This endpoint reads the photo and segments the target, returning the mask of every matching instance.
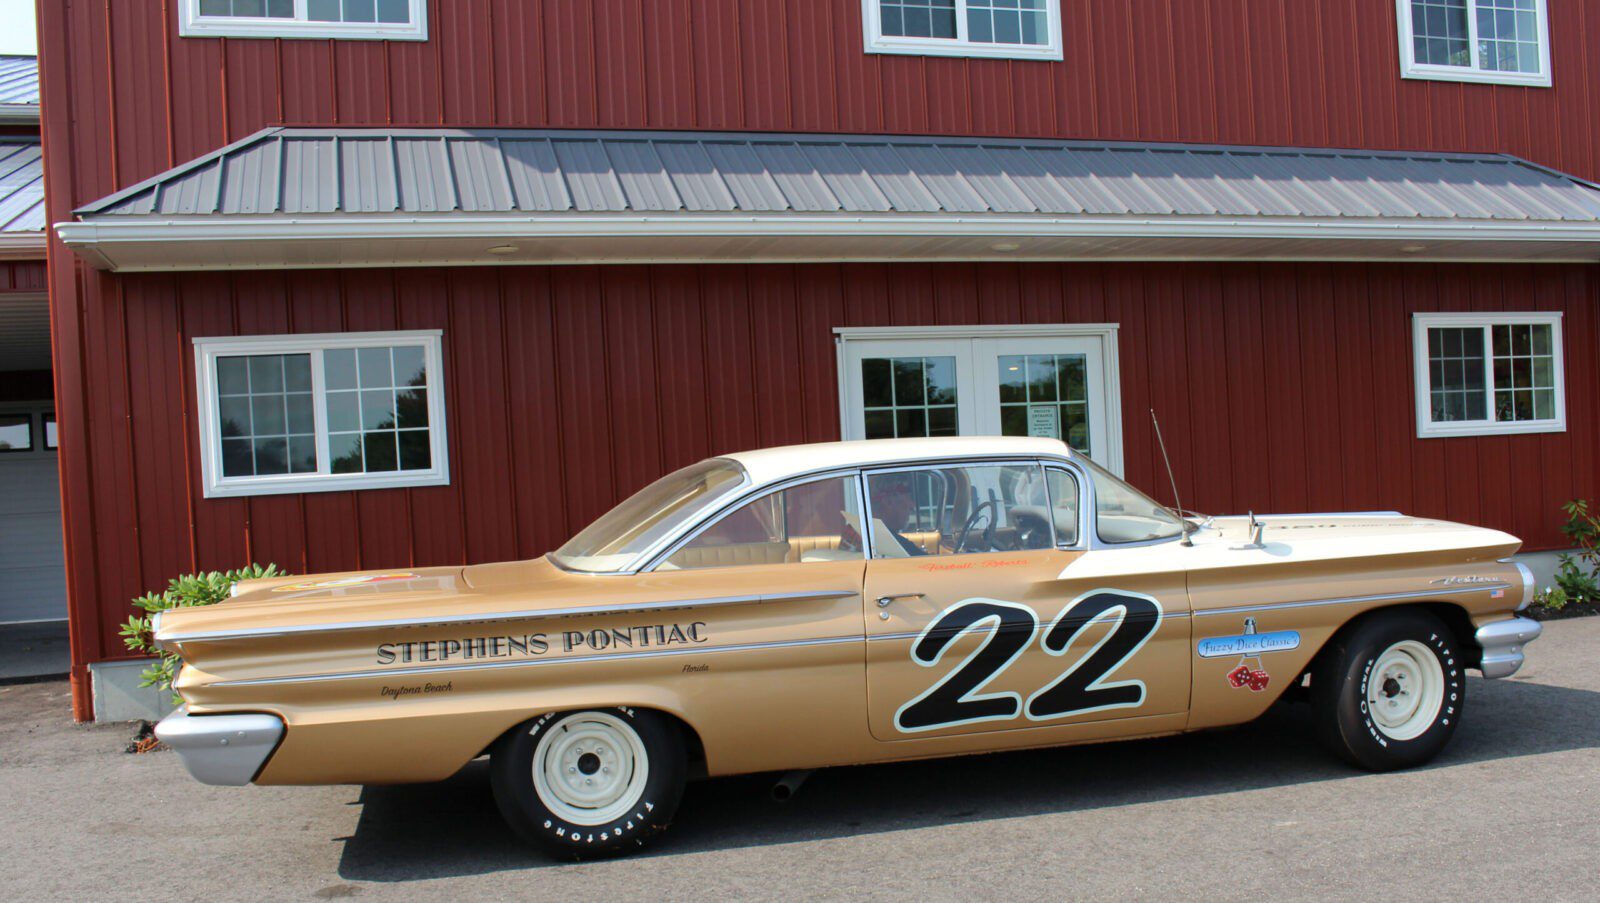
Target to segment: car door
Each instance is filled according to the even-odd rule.
[[[1184,713],[1189,697],[1189,611],[1182,572],[1145,568],[1137,555],[1122,559],[1137,566],[1124,570],[1117,563],[1127,550],[1094,541],[1087,474],[1071,465],[1021,461],[994,461],[875,470],[864,473],[870,551],[864,591],[869,729],[876,739],[887,741],[1130,720],[1129,733],[1141,732],[1133,718]]]

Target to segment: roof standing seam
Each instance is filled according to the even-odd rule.
[[[241,215],[514,213],[759,214],[773,213],[1070,216],[1285,217],[1600,222],[1600,194],[1593,185],[1511,157],[1488,155],[942,138],[536,130],[336,129],[270,129],[80,209],[85,218],[198,214]]]

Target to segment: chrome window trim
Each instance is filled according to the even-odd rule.
[[[787,601],[848,598],[859,595],[859,590],[819,590],[681,599],[548,609],[521,610],[499,613],[482,613],[403,619],[340,622],[279,628],[219,630],[157,637],[163,643],[212,642],[391,628],[409,629],[522,620],[540,620],[675,610],[708,608],[748,604],[753,605]]]
[[[870,494],[867,490],[867,480],[873,475],[887,473],[950,469],[961,467],[986,466],[999,466],[1026,464],[1039,468],[1042,477],[1047,466],[1068,462],[1068,458],[1048,458],[1010,455],[978,458],[942,459],[931,462],[899,462],[879,466],[863,465],[860,469],[862,480],[863,530],[869,534],[873,531],[868,527],[871,523]],[[1054,527],[1052,522],[1052,548],[1061,548],[1054,544]],[[869,554],[867,561],[892,559],[875,559]],[[1017,551],[1044,551],[1038,549]]]
[[[1086,471],[1075,462],[1050,460],[1041,461],[1046,473],[1048,495],[1048,472],[1053,469],[1064,472],[1075,481],[1078,489],[1078,507],[1079,511],[1077,535],[1077,542],[1069,545],[1056,544],[1057,549],[1063,551],[1086,551],[1090,548],[1089,539],[1091,522],[1087,516],[1093,505],[1092,483],[1088,481]],[[1054,526],[1052,517],[1052,531]]]
[[[637,573],[653,573],[674,554],[705,531],[715,526],[724,518],[748,504],[768,495],[795,487],[831,479],[847,478],[858,474],[857,468],[851,466],[814,472],[765,484],[737,497],[691,527],[668,546],[650,557],[647,563],[638,569]],[[858,484],[858,511],[863,501]]]
[[[753,498],[764,490],[792,481],[802,481],[808,478],[885,468],[904,468],[913,469],[919,467],[994,462],[1039,461],[1056,462],[1070,460],[1065,457],[1032,457],[1024,455],[986,457],[963,456],[921,459],[875,465],[867,464],[836,465],[793,474],[780,481],[758,484],[752,481],[742,494],[730,497],[724,504],[727,508]],[[583,571],[565,567],[550,559],[565,572],[580,576],[599,577],[635,576],[656,563],[660,555],[658,550],[676,542],[681,536],[698,528],[698,523],[667,536],[641,554],[638,560],[646,563],[628,569],[600,572]],[[712,518],[719,517],[726,508],[719,508],[707,517]],[[862,498],[864,504],[869,500]]]

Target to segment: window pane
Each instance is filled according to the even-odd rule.
[[[308,393],[287,395],[287,430],[288,434],[307,435],[314,434],[315,430],[314,415],[312,396]]]
[[[358,349],[359,373],[360,386],[364,389],[390,387],[394,385],[391,368],[391,356],[389,347]]]
[[[871,474],[868,478],[873,552],[877,559],[1040,549],[1052,546],[1050,503],[1041,468],[1036,465],[976,465],[964,467],[934,468]]]
[[[1068,546],[1077,544],[1080,510],[1080,495],[1077,480],[1066,471],[1048,470],[1047,483],[1051,505],[1052,520],[1058,545]]]
[[[340,432],[355,431],[361,428],[359,409],[359,392],[330,392],[327,396],[327,406],[328,428],[330,432]]]
[[[289,463],[290,471],[294,473],[311,473],[317,470],[315,437],[311,436],[293,436],[288,439],[289,447]]]
[[[400,429],[428,427],[427,389],[413,389],[396,392],[396,404],[397,424]]]
[[[1417,0],[1411,5],[1412,27],[1416,62],[1421,64],[1471,67],[1467,22],[1467,0]]]
[[[364,469],[362,450],[362,435],[357,433],[330,435],[330,442],[331,472],[340,474],[361,473]]]
[[[956,434],[957,389],[954,357],[904,357],[900,358],[870,358],[862,360],[862,382],[866,438],[871,439]]]
[[[396,434],[391,431],[365,433],[363,437],[363,448],[367,473],[393,471],[398,469],[397,444]]]
[[[765,495],[739,508],[712,524],[664,562],[662,569],[699,568],[745,565],[773,565],[861,559],[862,555],[855,478],[841,477],[816,481]]]
[[[430,440],[430,434],[425,430],[407,430],[399,433],[400,468],[404,470],[426,470],[432,468]]]
[[[1079,459],[1090,471],[1096,498],[1096,533],[1103,542],[1114,543],[1146,541],[1178,537],[1183,531],[1182,521],[1169,510],[1084,457]]]
[[[952,38],[956,37],[956,13],[955,0],[882,0],[880,7],[882,34],[915,37]]]
[[[341,15],[341,0],[308,0],[308,18],[312,21],[335,22],[340,21]]]
[[[250,439],[224,439],[222,443],[223,453],[223,476],[232,477],[250,476],[254,474],[252,443]]]
[[[53,411],[43,415],[44,437],[44,448],[53,450],[58,448],[58,437],[56,415]]]
[[[288,472],[287,462],[288,458],[287,438],[278,438],[258,439],[254,440],[255,466],[255,475],[280,475]]]
[[[1027,401],[1027,377],[1024,369],[1026,365],[1026,357],[1019,355],[999,357],[999,400],[1002,404],[1023,402]]]
[[[23,452],[32,450],[32,418],[30,414],[0,414],[0,452]]]
[[[365,430],[394,429],[396,425],[394,411],[394,394],[391,390],[361,391],[361,427]]]
[[[312,388],[310,354],[299,354],[297,355],[288,355],[283,358],[284,368],[285,390],[291,392],[310,392]]]
[[[263,396],[254,394],[251,398],[252,422],[251,434],[257,436],[286,436],[285,397],[281,394]]]
[[[253,395],[282,392],[284,387],[283,376],[283,357],[278,355],[262,355],[249,357],[250,391]]]
[[[1465,327],[1430,327],[1429,335],[1430,357],[1429,361],[1431,413],[1434,422],[1455,422],[1487,419],[1483,404],[1486,362],[1483,353],[1483,328],[1479,326]],[[1501,372],[1497,369],[1497,381]]]
[[[218,379],[218,390],[220,395],[243,395],[249,393],[248,360],[242,357],[223,357],[217,361]]]
[[[398,346],[393,348],[393,362],[396,385],[421,387],[427,385],[424,349],[420,346]]]
[[[411,21],[410,0],[378,0],[377,9],[378,21],[384,23],[405,24]]]
[[[220,432],[223,437],[236,437],[249,435],[251,431],[250,399],[247,395],[238,397],[223,397],[219,399],[220,417]]]
[[[356,354],[354,349],[338,349],[324,352],[324,371],[326,386],[328,390],[351,389],[357,388],[356,367]]]
[[[367,23],[376,21],[376,11],[375,0],[343,0],[344,22],[358,22]]]

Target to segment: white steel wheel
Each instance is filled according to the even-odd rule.
[[[1379,731],[1391,740],[1404,741],[1418,737],[1432,726],[1443,704],[1445,692],[1445,675],[1439,660],[1432,650],[1417,640],[1403,640],[1388,647],[1377,657],[1367,684],[1367,707],[1372,719]]]
[[[575,825],[594,826],[607,824],[630,812],[639,803],[649,778],[649,763],[645,745],[635,729],[619,717],[605,712],[589,711],[561,720],[539,739],[532,758],[532,782],[539,799],[554,815]]]

